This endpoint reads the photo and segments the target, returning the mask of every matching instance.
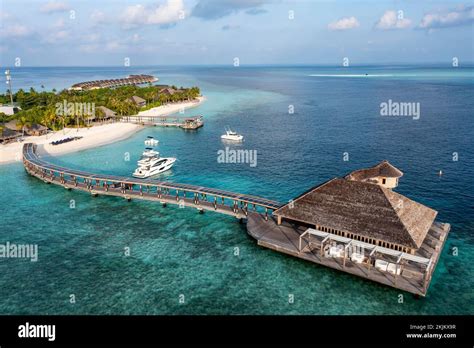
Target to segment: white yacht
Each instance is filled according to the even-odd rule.
[[[147,138],[144,142],[145,145],[150,146],[154,146],[158,145],[159,141],[153,137],[151,136],[147,136]]]
[[[221,138],[222,139],[224,140],[237,141],[239,142],[243,140],[243,135],[238,134],[230,129],[229,127],[226,127],[226,134],[222,135]]]
[[[146,148],[142,155],[137,163],[138,167],[132,175],[137,178],[147,178],[159,174],[168,170],[175,164],[176,158],[164,158],[160,157],[159,152],[154,150],[151,148]]]

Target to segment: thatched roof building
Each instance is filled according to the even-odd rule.
[[[21,129],[21,126],[19,126],[19,121],[17,119],[13,119],[8,122],[4,124],[4,127],[11,130],[16,131]]]
[[[128,99],[130,101],[136,105],[140,107],[142,107],[146,105],[146,100],[138,96],[133,96]]]
[[[104,116],[104,118],[112,118],[116,116],[116,112],[104,106],[99,106],[98,109],[99,109],[103,112]]]
[[[385,160],[380,163],[372,167],[358,170],[352,172],[345,177],[345,179],[350,180],[365,182],[369,182],[382,185],[387,188],[393,188],[398,186],[398,180],[404,174],[400,170],[392,165],[387,161]]]
[[[15,131],[5,127],[6,126],[1,126],[0,129],[0,143],[1,143],[5,144],[10,142],[13,141],[19,137],[21,137],[21,133]]]
[[[177,91],[174,89],[170,87],[166,88],[164,88],[160,90],[160,94],[163,94],[171,96],[172,95],[176,93]]]
[[[26,132],[29,135],[40,136],[48,133],[48,129],[47,127],[40,124],[33,123],[30,127],[27,127]]]
[[[369,179],[373,177],[387,177],[391,175],[401,176],[399,170],[385,161],[365,172],[359,171],[354,172],[343,178],[335,178],[313,188],[277,210],[273,214],[277,216],[280,224],[282,218],[298,223],[314,226],[318,229],[335,234],[402,251],[412,252],[420,247],[436,217],[437,212],[398,193],[394,192],[390,189]],[[355,180],[356,177],[362,181]]]

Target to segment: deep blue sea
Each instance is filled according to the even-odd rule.
[[[405,292],[403,303],[399,303],[400,291],[259,247],[246,233],[245,227],[234,218],[208,212],[202,215],[193,210],[110,197],[91,198],[89,194],[65,191],[28,176],[20,163],[0,166],[0,242],[39,244],[39,260],[0,259],[0,314],[474,314],[474,148],[474,69],[427,66],[364,66],[343,68],[318,66],[296,67],[201,67],[71,68],[12,68],[13,88],[61,89],[79,81],[120,77],[133,73],[156,74],[160,83],[181,86],[198,85],[208,100],[198,108],[186,110],[186,115],[203,114],[206,125],[195,133],[169,128],[146,128],[126,140],[98,148],[50,159],[57,163],[90,171],[130,175],[143,148],[143,139],[151,134],[160,140],[159,149],[163,156],[177,156],[178,162],[162,179],[254,194],[285,202],[315,185],[358,168],[371,166],[386,158],[405,173],[396,191],[439,211],[438,220],[451,223],[452,228],[426,298],[418,299]],[[217,151],[226,148],[219,138],[227,125],[245,136],[245,142],[232,147],[257,151],[257,165],[218,163]],[[420,117],[380,116],[380,104],[387,101],[420,103]],[[70,303],[70,294],[75,294],[76,303]],[[240,256],[233,256],[236,246],[240,251]],[[288,302],[289,294],[294,295],[294,303]],[[75,209],[70,208],[70,200],[75,200]],[[123,256],[128,246],[132,255]],[[184,304],[178,301],[184,294]]]

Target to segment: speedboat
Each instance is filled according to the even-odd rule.
[[[137,162],[138,168],[133,172],[133,177],[144,179],[164,172],[170,169],[174,164],[177,158],[166,158],[160,157],[159,152],[154,150],[151,148],[146,148],[139,160]]]
[[[230,129],[228,126],[226,129],[226,134],[222,135],[220,139],[234,141],[239,141],[239,142],[243,140],[243,135],[238,134]]]
[[[158,145],[159,141],[153,137],[151,136],[147,136],[147,138],[144,142],[145,145],[150,146],[154,146]]]

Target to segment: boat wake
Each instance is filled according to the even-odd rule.
[[[391,74],[311,74],[307,76],[316,77],[391,77],[395,75]]]

